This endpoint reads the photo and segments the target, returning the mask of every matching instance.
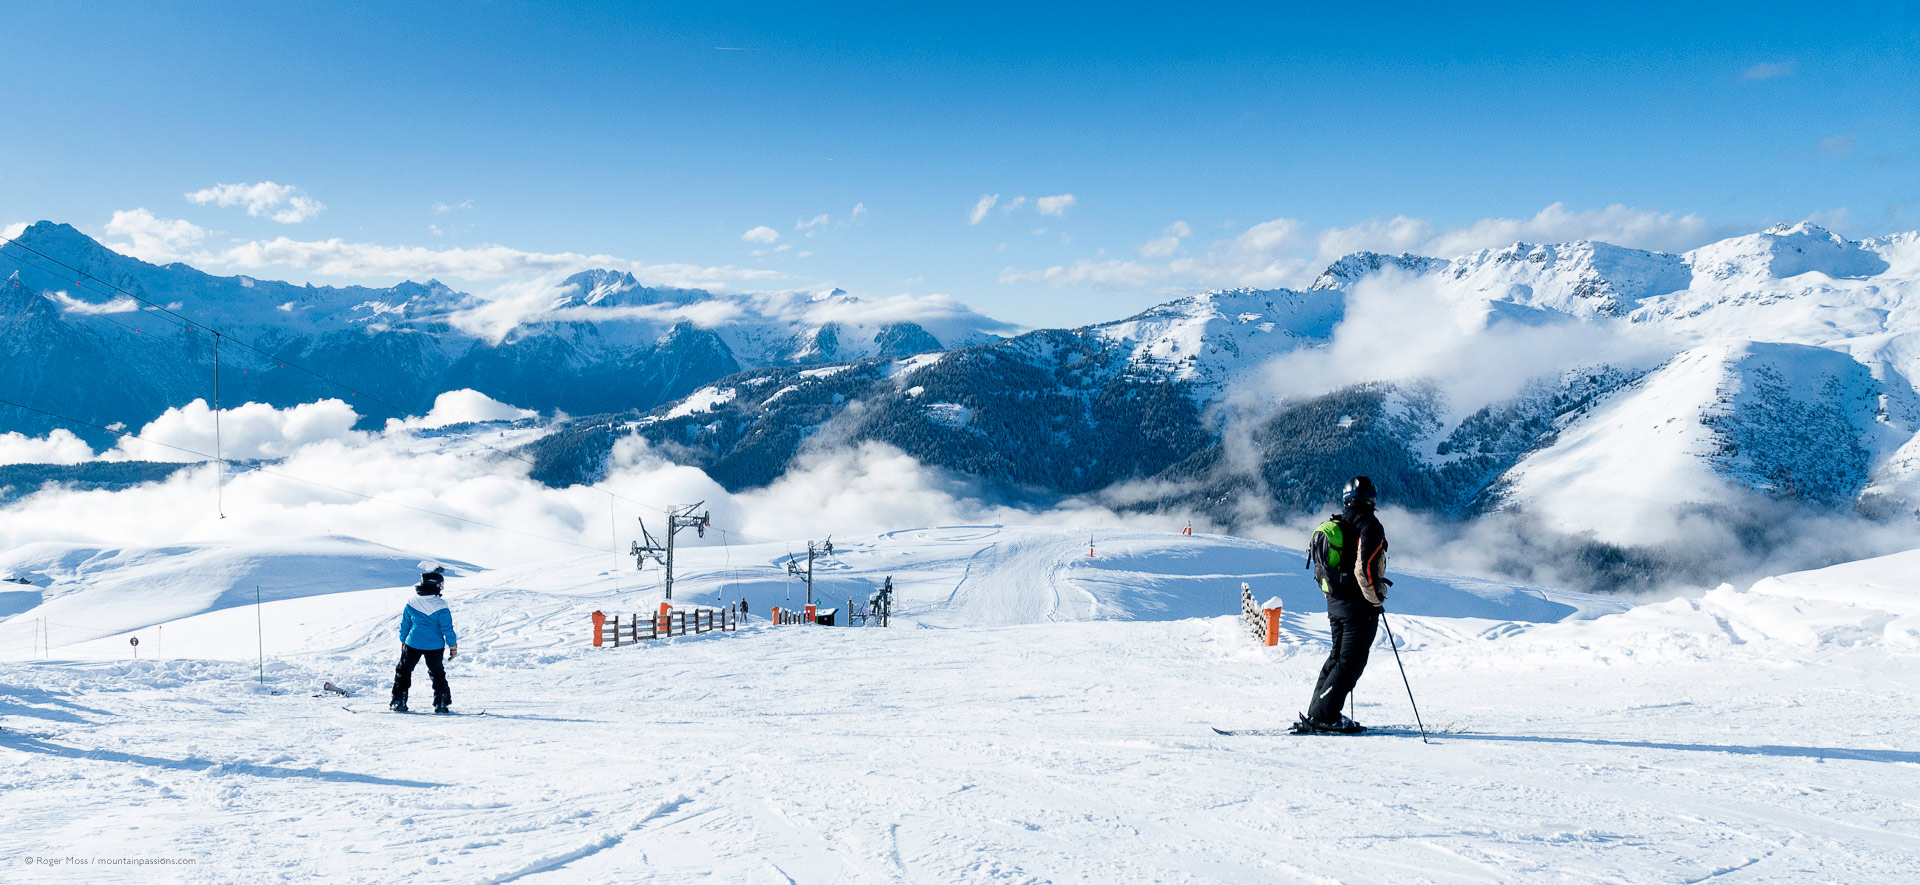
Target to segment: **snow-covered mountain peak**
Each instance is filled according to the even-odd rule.
[[[43,220],[30,225],[10,241],[39,254],[32,259],[36,265],[45,266],[49,258],[88,273],[109,269],[118,269],[122,263],[133,260],[120,255],[70,225]],[[75,281],[66,270],[48,266],[45,272],[62,281],[64,287],[75,288]],[[75,296],[84,296],[88,293],[75,291]]]
[[[1345,312],[1345,293],[1336,289],[1307,290],[1237,288],[1209,291],[1158,305],[1125,320],[1088,327],[1088,331],[1105,340],[1133,348],[1132,363],[1165,371],[1179,380],[1200,382],[1200,390],[1209,390],[1241,372],[1304,343],[1327,340]]]
[[[654,288],[642,284],[630,272],[605,269],[594,269],[573,274],[561,282],[559,294],[548,309],[556,311],[580,308],[607,308],[634,307],[662,304],[689,304],[712,299],[712,293],[697,289]]]
[[[1349,253],[1330,264],[1315,280],[1308,289],[1316,290],[1347,287],[1368,275],[1389,269],[1412,273],[1423,273],[1446,266],[1446,260],[1403,253],[1397,256],[1368,251]]]
[[[1562,244],[1517,243],[1503,248],[1483,250],[1444,263],[1442,278],[1456,297],[1477,297],[1554,310],[1584,318],[1625,316],[1647,297],[1684,289],[1690,279],[1683,258],[1669,253],[1632,249],[1589,240]]]
[[[1801,222],[1793,225],[1777,225],[1759,233],[1722,240],[1687,253],[1686,258],[1696,275],[1712,280],[1749,280],[1786,279],[1814,271],[1836,279],[1869,277],[1888,270],[1889,263],[1876,252],[1810,222]]]
[[[26,227],[14,240],[37,249],[42,247],[59,248],[77,256],[92,252],[103,252],[107,250],[90,237],[68,224],[42,220]]]
[[[640,287],[638,281],[630,273],[603,269],[595,269],[574,274],[563,281],[562,289],[572,289],[569,295],[562,298],[556,307],[612,305],[620,303],[618,297]]]

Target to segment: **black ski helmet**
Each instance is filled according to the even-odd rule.
[[[1356,505],[1371,506],[1375,503],[1376,495],[1375,489],[1370,479],[1365,476],[1358,476],[1348,482],[1345,487],[1341,496],[1342,504],[1349,506]]]
[[[434,571],[423,574],[419,585],[415,588],[418,593],[425,595],[439,595],[443,589],[444,577],[439,568]]]

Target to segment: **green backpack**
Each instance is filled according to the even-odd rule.
[[[1308,560],[1314,571],[1315,579],[1324,594],[1332,596],[1334,585],[1350,583],[1352,579],[1348,558],[1351,530],[1339,514],[1333,514],[1315,529],[1308,548]]]

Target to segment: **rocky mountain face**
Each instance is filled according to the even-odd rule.
[[[1920,235],[1851,241],[1804,223],[1784,226],[1675,255],[1592,243],[1514,246],[1448,259],[1358,254],[1337,261],[1307,290],[1227,290],[1178,299],[1124,320],[1069,330],[1051,330],[913,359],[873,359],[820,369],[744,371],[653,412],[595,419],[607,439],[630,432],[735,488],[771,482],[810,447],[871,440],[894,444],[926,463],[976,477],[1012,495],[1112,493],[1114,503],[1204,515],[1227,525],[1287,518],[1322,507],[1350,474],[1369,472],[1392,503],[1455,518],[1512,512],[1551,530],[1622,546],[1669,543],[1681,515],[1774,500],[1830,513],[1915,513],[1920,496],[1920,399],[1909,380],[1920,370]],[[1636,335],[1659,346],[1618,362],[1575,354],[1511,385],[1520,391],[1477,402],[1448,382],[1453,366],[1278,396],[1267,391],[1299,354],[1340,354],[1338,341],[1362,283],[1434,297],[1475,317],[1492,342],[1540,328]],[[545,443],[557,479],[591,478],[596,450],[563,431]]]
[[[498,335],[473,317],[495,306],[432,281],[384,288],[303,286],[242,276],[216,277],[182,264],[158,266],[117,254],[68,226],[41,221],[0,251],[0,320],[8,334],[0,347],[0,373],[17,380],[14,391],[40,408],[104,424],[140,425],[169,407],[212,396],[214,336],[196,322],[214,323],[226,337],[221,352],[222,401],[291,405],[330,396],[345,398],[371,423],[402,413],[423,414],[439,393],[465,387],[532,409],[581,413],[650,409],[745,368],[904,355],[997,339],[1007,325],[950,305],[915,312],[916,305],[869,305],[842,292],[735,295],[644,287],[628,273],[601,270],[578,273],[554,288],[547,302],[526,308],[522,320]],[[56,424],[49,418],[10,410],[0,417],[0,429],[42,434]],[[161,307],[142,305],[116,287]]]

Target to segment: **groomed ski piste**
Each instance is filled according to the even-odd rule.
[[[460,717],[386,714],[398,616],[425,552],[331,536],[123,551],[38,543],[6,552],[0,571],[35,583],[0,585],[0,829],[5,881],[679,882],[1095,882],[1908,881],[1920,863],[1920,715],[1920,550],[1649,605],[1399,569],[1388,615],[1432,741],[1422,742],[1384,634],[1356,694],[1355,718],[1399,733],[1350,737],[1221,736],[1212,729],[1283,729],[1303,706],[1326,649],[1324,609],[1297,550],[1226,537],[1104,529],[1072,529],[979,525],[919,529],[841,539],[815,575],[821,605],[842,608],[894,578],[893,627],[770,626],[768,607],[801,604],[784,544],[682,549],[677,605],[750,601],[741,630],[592,649],[589,614],[655,610],[658,573],[615,569],[606,555],[499,571],[451,562],[446,592],[463,641],[449,674]],[[1238,620],[1241,582],[1286,606],[1278,646],[1261,647]],[[179,865],[123,866],[115,858],[171,859]],[[91,625],[64,637],[33,624]]]

